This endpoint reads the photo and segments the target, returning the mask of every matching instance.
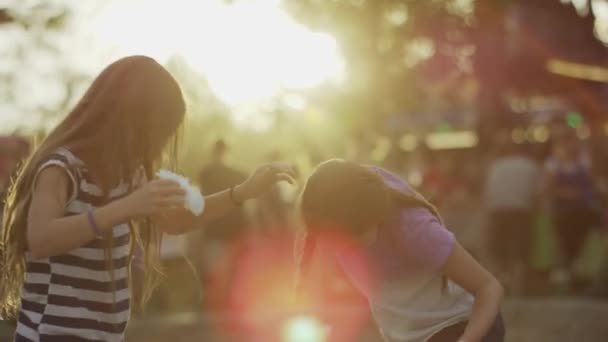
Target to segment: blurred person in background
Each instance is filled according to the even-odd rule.
[[[205,300],[208,308],[215,310],[222,310],[227,309],[232,278],[234,274],[236,259],[244,237],[247,233],[248,221],[244,208],[240,207],[234,209],[227,215],[207,223],[202,234],[202,245],[200,249],[202,260],[201,269]],[[245,173],[227,164],[225,159],[229,149],[227,143],[222,139],[218,139],[211,147],[211,159],[208,164],[204,166],[199,175],[199,183],[203,194],[209,194],[229,188],[241,183],[248,177]],[[276,187],[272,187],[272,192]]]
[[[467,154],[462,151],[432,150],[428,149],[423,150],[426,161],[424,168],[420,190],[421,194],[437,207],[441,211],[443,221],[457,237],[460,243],[473,255],[478,255],[482,244],[479,240],[479,225],[480,218],[478,206],[472,192],[473,184],[470,180],[471,176],[471,169],[477,168],[475,161],[469,161],[464,158]]]
[[[196,275],[197,273],[193,266],[186,256],[186,243],[187,235],[175,235],[163,234],[160,249],[160,257],[163,270],[163,281],[155,291],[150,300],[148,313],[153,312],[160,314],[165,314],[178,312],[191,311],[198,309],[196,305],[199,301],[198,295],[200,292]]]
[[[279,234],[284,235],[288,230],[287,228],[290,224],[290,216],[293,208],[291,207],[292,201],[288,198],[288,194],[286,193],[281,185],[277,184],[271,188],[271,190],[259,197],[256,201],[257,205],[256,216],[258,229],[260,233],[274,235]],[[281,151],[275,150],[268,155],[267,161],[269,162],[281,160],[282,156]]]
[[[608,299],[608,252],[605,252],[603,257],[601,266],[596,278],[594,280],[590,287],[587,291],[587,295],[591,297],[599,298]]]
[[[422,152],[425,159],[424,171],[422,177],[421,192],[431,202],[440,207],[450,201],[451,197],[461,184],[452,175],[453,163],[451,157],[438,151],[434,151],[426,149]]]
[[[547,198],[549,202],[553,225],[560,250],[561,258],[558,269],[553,274],[554,281],[561,283],[570,283],[574,274],[574,263],[581,254],[587,238],[593,226],[599,223],[600,213],[600,202],[591,169],[591,161],[587,154],[583,153],[581,142],[572,134],[559,136],[553,143],[552,152],[545,165],[545,182]]]
[[[487,172],[484,189],[484,203],[488,213],[487,247],[498,275],[505,277],[504,281],[510,285],[510,289],[517,293],[521,291],[529,265],[534,234],[534,220],[539,199],[541,178],[541,170],[536,162],[523,153],[522,147],[509,141],[500,142],[496,157],[490,162]]]
[[[606,178],[608,169],[608,145],[608,137],[602,135],[599,141],[595,141],[594,167],[601,176],[599,179],[598,186],[602,201],[601,216],[601,236],[605,242],[608,238],[608,213],[605,204],[608,197],[608,179]],[[604,250],[598,273],[587,291],[587,295],[594,297],[608,299],[608,244],[604,243]]]

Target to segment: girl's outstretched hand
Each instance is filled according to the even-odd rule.
[[[242,202],[248,199],[254,198],[259,196],[270,189],[273,185],[280,181],[286,181],[291,184],[295,184],[295,172],[293,168],[290,164],[282,162],[272,162],[257,168],[249,177],[245,182],[235,188],[235,194],[234,196],[237,201]]]
[[[138,217],[145,216],[150,216],[170,208],[179,207],[183,207],[185,199],[185,193],[178,183],[171,180],[160,179],[156,179],[145,184],[123,199],[125,205],[133,215]]]

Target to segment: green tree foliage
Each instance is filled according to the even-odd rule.
[[[69,45],[68,40],[72,30],[75,17],[74,6],[64,1],[22,1],[14,0],[6,2],[0,8],[0,35],[3,41],[0,45],[0,54],[2,58],[0,64],[0,115],[11,115],[19,120],[10,129],[24,130],[30,134],[37,129],[43,130],[54,123],[69,107],[92,76],[75,66],[74,59],[66,57],[66,49]]]
[[[424,89],[421,78],[425,62],[434,56],[445,63],[451,63],[464,72],[468,71],[465,59],[469,58],[472,52],[466,32],[473,23],[474,0],[440,0],[418,1],[378,0],[339,0],[329,1],[307,0],[287,0],[286,7],[297,19],[316,30],[331,32],[336,37],[347,62],[348,87],[334,99],[334,108],[346,115],[358,117],[362,126],[369,127],[376,124],[385,115],[414,109],[421,104],[421,93],[429,89]]]

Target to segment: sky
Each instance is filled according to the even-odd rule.
[[[45,49],[41,49],[35,42],[35,28],[27,32],[17,25],[0,25],[0,55],[11,57],[0,59],[0,73],[14,71],[15,86],[10,90],[0,84],[0,95],[13,92],[11,99],[0,104],[0,133],[19,128],[27,130],[42,125],[52,125],[54,120],[43,121],[44,113],[40,108],[47,108],[47,115],[54,115],[51,110],[65,94],[62,73],[94,75],[114,59],[131,54],[146,54],[164,63],[172,56],[181,56],[193,70],[205,76],[213,93],[237,113],[252,113],[265,102],[286,90],[295,92],[315,87],[326,82],[340,82],[344,77],[344,63],[334,38],[327,34],[312,31],[297,23],[282,8],[279,0],[240,0],[229,6],[222,0],[195,1],[191,0],[95,0],[83,1],[53,0],[46,3],[58,5],[68,4],[74,13],[68,22],[66,32],[45,33],[45,37],[60,53],[61,58]],[[17,15],[28,15],[39,0],[0,0],[0,5],[7,3]],[[292,98],[293,105],[306,106],[302,99]]]

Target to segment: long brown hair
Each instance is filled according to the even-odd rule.
[[[333,159],[319,165],[308,179],[300,197],[300,214],[304,224],[305,232],[296,252],[298,260],[298,281],[303,278],[301,274],[307,274],[320,235],[337,233],[356,237],[364,234],[369,230],[385,221],[398,210],[405,207],[423,207],[428,209],[441,220],[436,208],[422,197],[413,192],[409,194],[395,189],[387,185],[381,176],[368,167],[357,163],[338,159]]]
[[[27,217],[37,168],[59,147],[66,147],[86,164],[92,179],[102,190],[108,199],[110,190],[125,180],[133,190],[135,177],[143,171],[147,179],[153,178],[155,172],[163,162],[175,162],[179,132],[185,113],[185,103],[179,86],[173,77],[153,59],[143,56],[129,56],[116,61],[103,70],[73,109],[57,127],[51,132],[23,165],[10,187],[7,195],[0,241],[0,316],[11,316],[15,314],[19,304],[21,287],[24,281],[26,269],[25,253],[28,247],[26,237]],[[132,223],[130,258],[134,255],[135,248],[142,248],[145,256],[146,272],[144,302],[158,281],[159,250],[160,233],[148,219]],[[112,238],[111,232],[105,239],[106,262],[114,280],[111,259]],[[172,160],[167,160],[164,155],[169,155]],[[170,148],[172,153],[166,153]]]

